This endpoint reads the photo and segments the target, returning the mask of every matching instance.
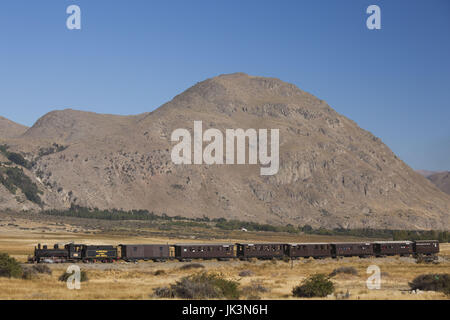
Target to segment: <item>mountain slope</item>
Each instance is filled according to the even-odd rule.
[[[43,117],[19,139],[11,140],[10,147],[35,161],[33,171],[44,193],[42,198],[48,208],[63,208],[75,204],[88,207],[130,209],[147,209],[156,213],[194,217],[226,218],[270,223],[353,228],[359,227],[413,229],[450,229],[450,197],[436,188],[432,183],[414,171],[394,155],[390,149],[370,133],[358,127],[356,123],[337,113],[324,102],[290,84],[277,79],[250,76],[238,73],[208,79],[190,88],[153,112],[129,117],[104,115],[68,110],[51,113]],[[224,133],[226,129],[280,129],[280,170],[275,176],[260,176],[260,165],[174,165],[171,160],[171,134],[175,129],[185,128],[192,132],[194,121],[203,121],[203,130],[214,127]],[[64,144],[64,150],[39,156],[39,150],[53,144]]]

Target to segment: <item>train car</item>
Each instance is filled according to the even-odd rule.
[[[170,246],[166,244],[145,244],[141,245],[119,244],[121,259],[128,261],[147,260],[160,261],[164,261],[170,258]]]
[[[285,248],[286,244],[274,243],[237,243],[237,257],[241,259],[256,258],[261,259],[265,259],[282,258],[285,254]]]
[[[186,260],[198,258],[203,259],[229,259],[235,257],[235,245],[226,243],[227,244],[200,244],[197,243],[193,244],[174,244],[175,252],[175,258],[181,260]]]
[[[331,255],[333,258],[342,257],[354,256],[365,257],[369,257],[374,255],[374,251],[372,243],[366,242],[349,242],[345,243],[331,243]]]
[[[307,258],[311,257],[316,258],[322,258],[331,257],[331,245],[328,243],[291,243],[285,245],[285,255],[293,259],[302,257],[303,258]]]
[[[28,260],[31,262],[38,262],[36,263],[45,262],[63,262],[67,261],[69,255],[67,249],[63,248],[60,248],[58,244],[55,244],[52,249],[47,247],[49,246],[45,245],[41,246],[41,244],[38,244],[34,251],[34,256]]]
[[[437,240],[418,240],[413,242],[413,250],[414,254],[430,255],[434,255],[438,253],[439,253],[439,241]]]
[[[116,261],[118,257],[117,252],[117,247],[109,245],[82,245],[81,250],[82,260],[85,262],[93,262],[97,261],[106,262],[112,262]]]
[[[413,254],[413,242],[409,241],[378,241],[373,243],[374,249],[374,254],[377,256],[390,256],[395,255],[408,256]]]

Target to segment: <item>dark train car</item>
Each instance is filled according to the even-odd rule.
[[[117,248],[113,246],[109,245],[82,245],[81,252],[82,257],[83,261],[94,261],[111,262],[116,261],[118,256],[117,253]]]
[[[127,261],[146,260],[162,261],[170,258],[170,246],[166,244],[152,244],[138,245],[120,244],[119,246],[121,254],[120,254],[122,259]]]
[[[291,243],[285,245],[285,254],[292,258],[301,258],[299,257],[307,258],[311,257],[316,258],[325,258],[331,256],[331,245],[328,243]]]
[[[280,258],[285,255],[285,248],[286,244],[276,243],[237,243],[237,257],[242,259],[253,258],[265,259]]]
[[[350,242],[346,243],[331,243],[331,257],[342,257],[351,256],[368,257],[374,255],[374,249],[372,243],[364,242]]]
[[[413,254],[413,242],[409,241],[379,241],[373,243],[374,249],[374,254],[377,256],[383,256],[398,255],[407,256]]]
[[[439,253],[439,241],[437,240],[418,240],[413,242],[413,251],[415,254],[432,255]]]
[[[227,259],[235,257],[235,244],[174,244],[175,252],[175,258],[182,260],[185,259],[193,259],[197,258],[206,259],[215,259],[213,258],[222,259]]]
[[[68,250],[64,248],[60,248],[58,244],[55,244],[52,249],[51,247],[50,250],[47,245],[40,246],[42,244],[38,244],[34,251],[34,257],[30,258],[30,262],[36,262],[38,263],[46,261],[57,262],[63,262],[67,260],[69,255]]]

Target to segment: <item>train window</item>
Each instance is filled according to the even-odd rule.
[[[324,250],[324,246],[322,244],[320,247],[321,250]]]

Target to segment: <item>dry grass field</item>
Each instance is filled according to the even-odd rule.
[[[282,261],[243,261],[235,260],[224,262],[214,260],[204,261],[194,261],[204,265],[203,269],[181,270],[186,263],[176,261],[127,263],[121,262],[110,264],[79,264],[81,270],[87,271],[89,282],[81,282],[81,290],[69,290],[64,282],[58,281],[58,277],[66,270],[69,264],[53,264],[48,266],[52,269],[52,275],[42,274],[31,280],[0,278],[0,299],[159,299],[153,295],[153,289],[171,284],[185,276],[202,271],[222,273],[226,278],[238,281],[245,290],[242,299],[294,299],[291,289],[308,276],[317,273],[329,274],[335,269],[341,267],[354,267],[357,271],[357,275],[339,274],[332,278],[336,288],[335,294],[324,299],[449,299],[444,294],[435,292],[411,293],[407,283],[420,274],[433,273],[450,273],[450,244],[442,244],[438,264],[418,264],[413,258],[405,257],[371,258],[364,259],[354,258],[316,260],[312,259],[304,259],[286,262]],[[15,219],[13,225],[3,222],[0,226],[0,252],[6,252],[20,261],[25,262],[28,255],[32,254],[34,245],[39,242],[48,244],[74,242],[113,244],[126,243],[161,243],[181,241],[186,239],[157,237],[127,236],[84,229],[76,226],[56,224],[52,222],[31,222],[25,219]],[[258,241],[301,241],[356,240],[352,238],[335,238],[315,236],[263,233],[245,233],[244,239]],[[366,272],[369,265],[376,265],[381,268],[382,276],[381,290],[367,290],[366,281],[369,276]],[[239,241],[238,234],[231,234],[229,238],[211,241]],[[239,276],[244,270],[249,276]],[[191,242],[200,241],[191,238]]]

